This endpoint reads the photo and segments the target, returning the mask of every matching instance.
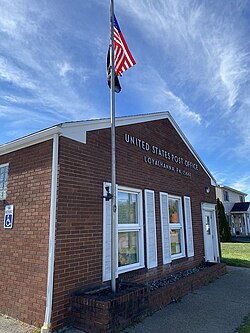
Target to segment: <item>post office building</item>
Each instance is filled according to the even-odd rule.
[[[108,285],[111,278],[111,214],[110,201],[106,200],[111,187],[111,141],[110,118],[84,121],[63,123],[0,146],[0,214],[2,221],[0,236],[1,295],[0,300],[0,312],[34,325],[41,327],[44,322],[57,330],[67,322],[70,311],[70,295],[79,288],[85,289]],[[116,140],[117,260],[116,275],[119,281],[144,283],[199,266],[203,262],[219,262],[219,249],[215,205],[215,180],[171,115],[166,112],[116,118]]]

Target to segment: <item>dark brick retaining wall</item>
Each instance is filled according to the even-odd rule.
[[[158,310],[168,304],[179,299],[180,298],[196,289],[213,281],[226,273],[226,264],[215,264],[214,266],[208,267],[201,271],[183,278],[183,279],[153,291],[151,291],[149,301],[149,305],[151,313]]]
[[[179,299],[185,295],[202,286],[211,282],[226,273],[226,264],[216,264],[183,278],[178,281],[154,290],[150,290],[149,286],[138,285],[138,287],[133,287],[125,293],[117,294],[117,296],[109,299],[87,294],[83,295],[76,295],[72,296],[72,325],[78,328],[84,329],[87,333],[104,333],[117,332],[130,325],[133,321],[137,321],[158,310],[170,303]]]

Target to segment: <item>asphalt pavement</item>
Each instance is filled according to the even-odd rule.
[[[250,268],[231,267],[227,266],[228,273],[209,285],[202,287],[194,292],[183,297],[179,302],[170,304],[163,309],[154,313],[152,316],[146,318],[142,321],[127,328],[121,333],[217,333],[234,333],[236,328],[239,327],[246,315],[250,314]],[[35,333],[34,328],[4,316],[0,316],[0,333]],[[82,331],[78,330],[71,328],[64,333],[85,333]]]

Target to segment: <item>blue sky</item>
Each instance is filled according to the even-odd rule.
[[[170,0],[115,0],[115,12],[122,31],[137,64],[126,72],[121,79],[122,92],[116,95],[116,115],[120,116],[163,111],[169,111],[181,128],[197,152],[219,183],[250,193],[250,4],[250,0],[202,0],[198,1]],[[106,81],[106,56],[109,39],[109,0],[0,0],[1,15],[0,28],[0,143],[4,143],[61,122],[110,116],[109,91]]]

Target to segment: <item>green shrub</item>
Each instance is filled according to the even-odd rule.
[[[231,240],[231,236],[230,227],[228,221],[226,217],[224,206],[222,202],[218,199],[217,200],[217,208],[219,224],[219,228],[220,240],[222,242],[230,242]]]

